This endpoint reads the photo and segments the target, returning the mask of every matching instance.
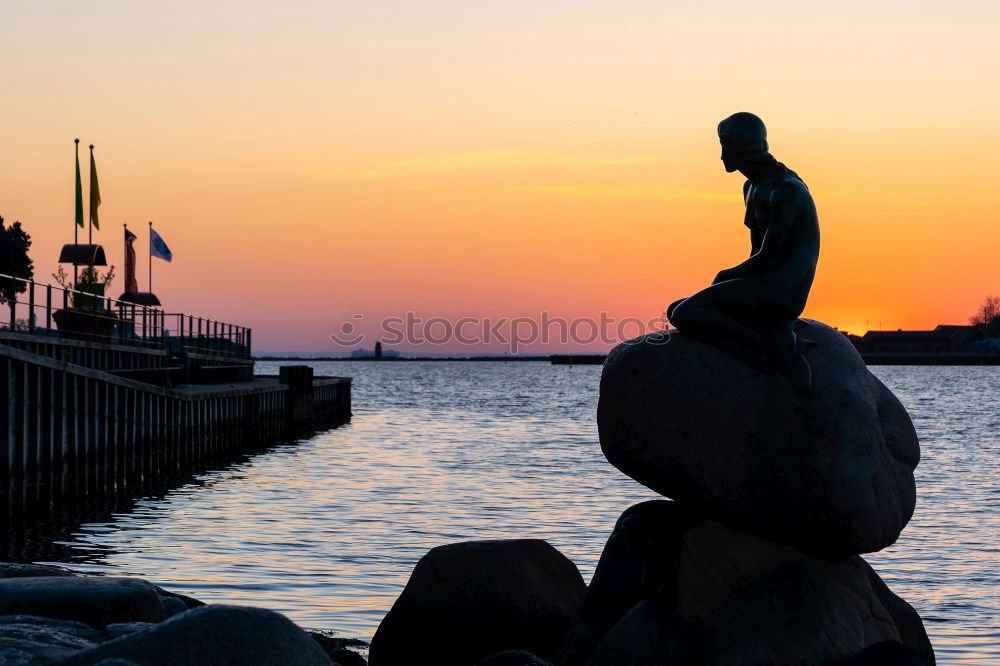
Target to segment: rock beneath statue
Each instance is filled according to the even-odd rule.
[[[874,641],[895,640],[932,664],[933,652],[917,612],[889,590],[868,564],[858,555],[835,561],[817,561],[795,547],[734,530],[723,524],[691,513],[683,503],[655,499],[629,508],[619,517],[558,659],[560,665],[698,663],[699,655],[715,655],[703,663],[741,659],[740,653],[725,654],[727,640],[739,644],[757,641],[740,632],[757,632],[773,645],[775,663],[827,663],[852,657]]]
[[[627,475],[663,495],[680,500],[742,530],[796,546],[818,557],[837,557],[879,550],[893,543],[911,516],[915,505],[914,469],[919,459],[919,444],[910,418],[895,396],[869,371],[846,336],[818,322],[804,320],[797,336],[815,343],[804,350],[814,378],[811,395],[800,394],[780,374],[765,372],[706,342],[680,334],[652,334],[618,345],[609,355],[602,374],[598,418],[601,446],[608,460]]]
[[[640,602],[615,625],[597,648],[588,664],[592,666],[668,666],[674,664],[712,664],[716,666],[733,666],[751,664],[832,664],[856,655],[873,642],[898,641],[898,634],[889,615],[871,591],[863,574],[846,565],[801,558],[784,564],[757,579],[732,596],[712,614],[693,622],[688,620],[665,600],[648,600]]]
[[[206,605],[175,616],[146,631],[139,632],[78,652],[60,664],[67,666],[94,666],[118,660],[151,666],[167,666],[177,664],[258,664],[262,666],[329,666],[332,662],[315,640],[283,615],[259,608],[218,605]]]
[[[563,666],[582,666],[588,662],[597,647],[612,628],[640,602],[655,598],[676,596],[676,576],[682,536],[698,519],[698,515],[685,511],[679,503],[667,500],[652,500],[629,507],[619,518],[606,544],[592,579],[557,660]],[[627,655],[615,655],[614,659],[623,658]]]
[[[751,664],[827,664],[850,657],[873,643],[899,639],[898,632],[889,614],[872,591],[864,574],[844,564],[796,558],[765,574],[729,599],[725,605],[698,624],[698,648],[696,662],[722,665]]]
[[[694,649],[692,641],[692,630],[667,605],[656,600],[646,600],[640,602],[626,614],[611,630],[597,648],[587,666],[673,666],[677,664],[693,664]]]
[[[426,654],[429,637],[446,635],[451,638],[447,650],[435,654],[434,664],[464,666],[504,651],[523,650],[546,660],[554,658],[586,589],[585,583],[575,565],[545,541],[536,539],[464,542],[434,548],[420,559],[402,593],[380,625],[371,642],[369,657],[372,666],[389,666],[420,661],[419,655]]]
[[[934,660],[927,661],[916,654],[908,647],[896,641],[886,641],[869,646],[851,658],[829,666],[934,666]]]
[[[921,618],[916,610],[907,602],[895,594],[867,562],[859,556],[854,556],[846,560],[854,567],[865,573],[873,591],[883,605],[892,617],[900,636],[900,642],[923,662],[931,666],[935,664],[935,655]]]

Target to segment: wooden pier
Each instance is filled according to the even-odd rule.
[[[200,460],[251,451],[301,435],[346,423],[351,417],[351,380],[347,378],[314,378],[310,366],[283,367],[279,376],[255,378],[250,350],[250,329],[105,299],[108,306],[87,316],[113,320],[105,335],[61,331],[51,325],[54,287],[29,282],[29,297],[11,305],[9,326],[0,332],[0,513],[8,517],[43,511],[73,498],[136,489]],[[36,298],[35,290],[45,293],[45,299]],[[60,299],[66,304],[75,293]]]
[[[312,378],[308,367],[308,384],[283,383],[279,376],[219,385],[159,386],[42,356],[0,344],[0,424],[4,424],[4,445],[0,459],[0,507],[5,515],[46,508],[66,498],[116,490],[141,483],[149,477],[174,472],[184,463],[229,452],[249,451],[305,432],[337,426],[350,419],[350,378]]]
[[[552,365],[602,365],[605,361],[606,355],[601,354],[564,354],[560,355],[550,355],[550,361]]]
[[[65,498],[123,489],[157,475],[175,472],[184,463],[225,453],[253,450],[313,430],[328,428],[347,422],[351,413],[351,379],[310,377],[307,384],[282,383],[280,377],[268,377],[222,385],[160,386],[61,361],[0,344],[0,423],[4,424],[4,446],[0,462],[0,506],[5,515],[46,508]]]

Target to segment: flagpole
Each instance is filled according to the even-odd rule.
[[[74,222],[74,244],[78,244],[78,226],[75,219]],[[75,143],[76,159],[78,164],[78,156],[79,138],[75,138]]]
[[[88,217],[88,243],[92,244],[93,214],[93,191],[90,194],[91,201],[90,210]],[[91,189],[93,186],[93,170],[94,164],[93,153],[94,145],[92,144],[88,147],[90,148],[91,166]]]
[[[79,142],[79,138],[75,138],[76,167],[77,177],[77,183],[79,183],[79,159],[78,154]],[[74,245],[78,245],[78,230],[79,226],[74,218]],[[74,262],[74,289],[78,280],[78,266],[76,262]]]
[[[150,293],[153,293],[152,288],[151,276],[152,256],[152,221],[149,221],[149,228],[150,232],[149,237],[149,289]]]

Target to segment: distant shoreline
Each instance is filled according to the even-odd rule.
[[[551,355],[540,355],[536,356],[481,356],[463,357],[459,356],[451,357],[383,357],[379,359],[372,357],[361,357],[357,358],[345,357],[313,357],[291,356],[254,356],[253,361],[356,361],[367,362],[371,361],[386,362],[441,361],[463,361],[522,362],[540,361],[547,362],[551,360]]]
[[[596,365],[603,364],[606,354],[554,354],[547,355],[503,356],[488,356],[410,357],[384,357],[380,359],[375,358],[279,356],[254,356],[253,361],[287,361],[308,362],[313,361],[336,362],[458,362],[548,362],[555,365]],[[862,353],[861,356],[867,365],[900,365],[975,366],[1000,366],[1000,354],[952,353]]]

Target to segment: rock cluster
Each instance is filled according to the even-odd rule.
[[[907,659],[881,663],[934,664],[933,652],[920,619],[910,605],[893,594],[860,556],[818,560],[797,548],[732,529],[675,501],[656,500],[633,506],[623,513],[608,541],[584,601],[558,660],[558,664],[841,664],[877,643],[896,643]]]
[[[167,591],[138,579],[78,575],[64,568],[26,564],[0,563],[0,664],[71,666],[154,666],[239,664],[269,666],[355,666],[365,659],[322,636],[312,636],[278,613],[258,608],[211,605]]]
[[[373,666],[414,663],[427,636],[449,635],[448,648],[435,655],[434,664],[516,666],[642,666],[683,664],[932,665],[935,657],[919,615],[891,591],[860,555],[892,545],[912,515],[915,502],[914,470],[920,456],[913,424],[895,396],[869,372],[847,338],[819,322],[805,321],[797,334],[812,343],[804,352],[814,374],[811,394],[796,391],[780,373],[767,372],[719,348],[674,332],[641,337],[618,346],[608,357],[602,377],[598,421],[602,449],[610,462],[624,473],[670,499],[641,503],[624,511],[609,538],[591,583],[585,590],[572,563],[541,541],[472,542],[436,548],[418,563],[409,583],[373,638],[370,657]]]

